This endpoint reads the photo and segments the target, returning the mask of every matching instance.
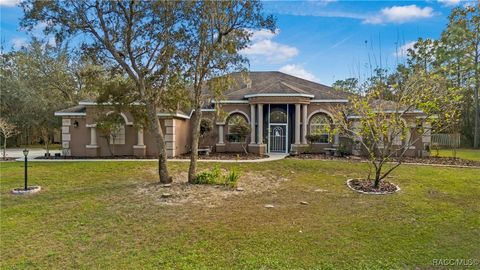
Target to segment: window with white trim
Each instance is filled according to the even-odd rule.
[[[332,122],[330,118],[327,114],[323,113],[318,113],[316,114],[310,118],[309,128],[310,134],[310,138],[314,138],[312,140],[313,143],[329,143],[329,132],[328,132],[331,127]]]

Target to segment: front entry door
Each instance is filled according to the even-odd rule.
[[[269,146],[269,152],[278,153],[285,153],[286,151],[287,139],[287,125],[285,124],[270,124]]]

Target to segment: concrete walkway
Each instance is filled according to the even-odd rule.
[[[7,158],[11,157],[12,158],[20,158],[24,161],[24,157],[23,152],[24,148],[7,148],[6,151],[6,156]],[[29,152],[28,156],[28,160],[32,160],[38,157],[44,156],[46,152],[46,150],[41,148],[28,148]],[[56,153],[60,153],[63,151],[59,150],[51,150],[49,151],[52,156]]]
[[[104,161],[112,162],[110,161],[123,162],[132,162],[130,161],[147,162],[158,161],[158,159],[35,159],[35,157],[39,157],[44,155],[45,151],[42,149],[37,149],[42,151],[41,152],[35,151],[32,155],[29,152],[28,161],[39,162],[100,162]],[[268,157],[260,159],[244,160],[205,160],[199,159],[198,162],[207,162],[230,163],[245,163],[266,162],[284,159],[289,154],[269,154]],[[23,149],[15,149],[15,151],[11,151],[12,155],[7,155],[7,157],[20,157],[15,160],[18,161],[24,161],[23,153]],[[169,162],[190,162],[190,159],[168,159]],[[51,154],[58,152],[62,152],[58,150],[59,151],[50,151]],[[7,148],[7,153],[9,151]]]

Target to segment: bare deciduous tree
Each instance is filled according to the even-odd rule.
[[[340,113],[334,114],[335,132],[340,132],[354,142],[354,148],[367,156],[369,167],[367,179],[372,180],[375,188],[379,187],[381,181],[402,164],[408,151],[423,151],[423,142],[419,148],[412,149],[414,145],[419,145],[423,138],[434,129],[438,132],[458,123],[460,94],[448,88],[446,80],[441,76],[433,74],[427,74],[422,70],[417,74],[412,74],[402,86],[396,85],[391,85],[390,93],[391,100],[382,99],[381,91],[364,91],[365,95],[356,95],[351,99],[350,106],[336,110]]]
[[[18,132],[17,127],[13,124],[9,122],[5,119],[4,118],[0,118],[0,131],[3,137],[3,145],[2,158],[5,159],[6,159],[6,155],[7,139],[12,137],[18,134]]]

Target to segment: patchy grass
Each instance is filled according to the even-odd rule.
[[[463,159],[470,160],[480,161],[480,149],[457,149],[456,152],[456,157],[459,158]],[[438,151],[440,157],[453,157],[454,155],[453,151],[450,149],[441,149]],[[436,150],[432,150],[432,155],[436,155]]]
[[[398,194],[382,196],[362,195],[349,190],[345,184],[347,178],[364,176],[365,164],[330,161],[288,159],[267,163],[219,164],[222,169],[237,168],[242,175],[268,175],[273,179],[289,178],[272,190],[227,197],[218,207],[205,207],[201,204],[157,205],[153,197],[139,195],[138,187],[156,182],[155,170],[156,164],[152,162],[74,162],[29,163],[30,183],[42,185],[42,192],[33,196],[22,197],[9,194],[11,189],[22,185],[23,163],[1,163],[0,269],[92,269],[224,269],[229,268],[252,269],[376,269],[433,268],[431,260],[443,258],[480,259],[480,170],[403,165],[388,179],[402,188]],[[185,174],[188,164],[174,161],[169,165],[173,175]],[[213,168],[214,164],[201,163],[199,170]],[[266,209],[263,204],[274,204],[275,208]],[[307,201],[310,205],[300,205],[299,201]],[[326,192],[314,192],[323,188]]]

